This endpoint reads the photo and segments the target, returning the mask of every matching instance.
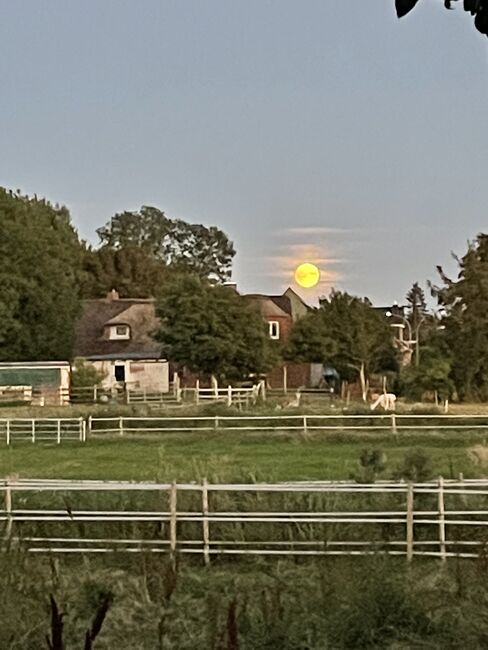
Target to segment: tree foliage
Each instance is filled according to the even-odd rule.
[[[72,388],[81,388],[97,386],[101,385],[106,375],[106,373],[97,369],[92,363],[81,357],[76,357],[72,365],[71,384]]]
[[[97,230],[101,243],[101,251],[105,249],[118,250],[140,248],[155,259],[176,270],[194,273],[202,277],[224,281],[229,279],[231,272],[231,265],[235,252],[233,245],[224,232],[214,226],[208,227],[198,224],[190,224],[183,220],[168,218],[165,213],[154,207],[144,206],[137,212],[124,212],[116,215],[104,226]]]
[[[0,188],[0,359],[4,361],[27,360],[62,360],[71,358],[74,339],[74,325],[80,309],[79,290],[79,278],[83,248],[71,223],[67,208],[53,206],[43,199],[32,198]]]
[[[216,377],[229,380],[246,378],[249,374],[263,372],[271,366],[273,361],[272,348],[263,319],[257,310],[231,288],[220,285],[212,285],[207,281],[195,275],[182,274],[166,285],[157,303],[157,314],[161,321],[161,326],[155,337],[162,343],[162,354],[196,374]]]
[[[290,337],[286,352],[287,358],[291,360],[328,363],[334,366],[345,379],[356,380],[362,367],[366,374],[383,369],[389,369],[395,366],[391,331],[381,314],[374,310],[369,301],[334,290],[329,297],[320,299],[320,307],[296,323]]]
[[[474,23],[477,30],[481,33],[488,36],[488,3],[484,0],[463,0],[463,4],[464,10],[474,16]],[[397,15],[400,18],[409,13],[417,4],[419,0],[395,0]],[[453,9],[453,3],[458,0],[444,0],[444,5],[446,9]]]
[[[456,280],[450,279],[439,266],[438,270],[442,284],[438,286],[432,286],[433,293],[446,312],[442,320],[445,351],[449,353],[452,359],[452,370],[451,375],[460,398],[465,399],[471,398],[488,399],[488,235],[480,234],[475,241],[469,244],[466,254],[461,258],[456,258],[460,269]]]
[[[130,298],[136,297],[141,298],[155,297],[171,274],[167,266],[159,259],[143,248],[132,245],[128,245],[118,249],[103,247],[97,250],[87,249],[83,261],[82,294],[84,298],[99,298],[105,295],[112,289],[116,288],[121,297]]]
[[[435,343],[435,340],[431,339],[426,346],[421,347],[420,362],[418,366],[410,365],[403,369],[400,376],[401,391],[404,396],[412,400],[421,401],[426,393],[432,393],[436,392],[441,399],[445,399],[449,398],[453,390],[453,384],[451,378],[451,357],[441,345]]]
[[[408,316],[415,331],[421,319],[427,315],[427,307],[425,293],[417,281],[415,282],[406,295],[406,299],[408,306]]]

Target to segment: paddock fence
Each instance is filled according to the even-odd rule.
[[[255,432],[285,432],[377,432],[386,431],[396,434],[403,432],[446,432],[451,430],[468,431],[488,431],[488,415],[412,415],[408,414],[360,415],[312,415],[281,414],[277,415],[248,416],[234,415],[170,417],[119,417],[105,418],[97,417],[87,418],[87,436],[120,435],[154,435],[175,432],[207,432],[211,431],[232,432],[244,431]]]
[[[89,438],[131,436],[147,437],[182,432],[209,432],[300,433],[305,434],[315,432],[334,433],[389,432],[399,436],[402,432],[441,433],[456,431],[463,433],[488,432],[488,415],[414,415],[410,414],[356,415],[302,415],[285,413],[277,415],[248,416],[238,415],[199,416],[105,417],[71,418],[0,418],[0,439],[9,444],[16,442],[63,442],[73,441],[86,442]]]
[[[209,563],[213,556],[361,556],[384,554],[405,557],[409,562],[416,557],[431,557],[445,561],[450,558],[477,558],[486,555],[488,548],[488,480],[439,480],[424,483],[384,482],[367,483],[341,482],[309,482],[238,484],[186,483],[143,483],[121,482],[6,479],[0,483],[0,535],[4,550],[13,549],[36,553],[68,553],[149,552],[166,553],[174,558],[178,554],[194,554]]]
[[[59,444],[63,441],[73,441],[86,442],[87,422],[84,418],[0,418],[0,439],[5,440],[6,444],[11,445],[14,441],[23,442],[27,441],[32,443],[41,442],[53,442]]]

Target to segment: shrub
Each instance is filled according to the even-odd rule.
[[[416,482],[423,482],[432,479],[434,475],[433,467],[431,458],[420,448],[415,448],[407,451],[401,464],[399,465],[395,474],[395,478],[402,478],[409,481]]]

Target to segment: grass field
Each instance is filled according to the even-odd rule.
[[[486,617],[488,602],[487,559],[440,564],[417,557],[412,563],[380,555],[362,558],[212,559],[211,566],[203,567],[200,557],[179,557],[175,568],[163,555],[51,556],[25,553],[12,549],[0,555],[0,602],[4,619],[0,631],[0,649],[35,650],[45,646],[50,624],[49,595],[53,594],[63,613],[66,648],[82,647],[83,639],[104,598],[111,604],[94,648],[98,650],[192,650],[199,647],[203,650],[358,650],[399,650],[416,649],[449,650],[487,648]],[[392,478],[407,453],[420,447],[432,462],[432,475],[478,477],[488,475],[488,452],[483,431],[451,430],[444,432],[402,433],[353,431],[341,433],[264,433],[219,431],[138,435],[56,444],[16,442],[10,447],[0,445],[0,476],[126,480],[197,481],[205,477],[212,481],[344,479],[360,475],[359,457],[364,448],[379,448],[386,454],[386,468],[379,478]],[[473,462],[473,450],[478,450],[479,463]]]
[[[413,448],[420,448],[431,458],[434,476],[457,477],[461,472],[467,477],[482,477],[488,472],[482,461],[474,464],[468,451],[473,448],[483,448],[485,435],[479,432],[451,431],[447,433],[402,433],[396,436],[390,433],[370,433],[364,432],[295,434],[236,432],[217,432],[168,434],[154,436],[127,438],[91,439],[87,443],[65,442],[60,445],[22,442],[0,449],[0,476],[17,475],[24,477],[123,480],[198,480],[205,477],[213,481],[223,481],[344,479],[353,477],[357,473],[359,456],[364,448],[379,448],[386,453],[386,468],[381,478],[391,477],[407,452]]]

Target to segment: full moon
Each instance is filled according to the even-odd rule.
[[[303,263],[298,266],[295,271],[295,279],[298,285],[304,288],[311,288],[317,285],[320,279],[320,273],[319,269],[316,265],[306,262],[308,263]]]

